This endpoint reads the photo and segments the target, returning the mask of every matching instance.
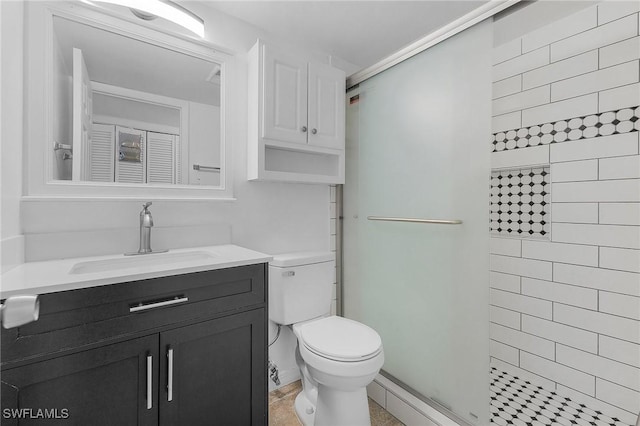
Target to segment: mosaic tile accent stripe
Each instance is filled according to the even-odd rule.
[[[549,213],[551,198],[549,191],[550,187],[549,167],[515,169],[494,171],[491,175],[490,228],[491,233],[503,236],[505,235],[527,237],[545,237],[549,236],[550,226]]]
[[[519,425],[523,426],[542,425],[561,425],[572,426],[576,425],[595,426],[631,426],[621,422],[618,418],[608,416],[600,411],[587,408],[584,404],[574,403],[571,399],[559,395],[554,391],[550,391],[505,372],[492,368],[490,375],[491,382],[490,389],[490,407],[491,425]]]
[[[493,134],[492,143],[492,152],[517,149],[574,140],[640,131],[640,105],[632,108],[627,108],[559,121],[501,132]]]

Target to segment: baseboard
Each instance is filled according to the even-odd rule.
[[[405,424],[410,425],[418,424],[429,426],[467,426],[467,423],[458,423],[389,379],[379,374],[367,388],[367,393],[371,398],[399,420]]]

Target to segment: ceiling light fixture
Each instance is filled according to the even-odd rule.
[[[109,3],[130,8],[136,17],[147,20],[154,19],[150,16],[157,16],[172,22],[189,30],[204,39],[204,23],[203,19],[173,1],[167,0],[96,0],[105,3]]]

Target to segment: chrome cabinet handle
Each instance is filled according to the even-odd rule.
[[[167,401],[171,402],[173,399],[173,348],[169,348],[167,352],[168,364],[168,374],[167,393],[168,393],[167,397]]]
[[[307,132],[307,128],[306,126],[302,126],[301,131],[303,132]]]
[[[188,297],[183,297],[177,296],[173,299],[157,302],[146,303],[141,303],[137,305],[130,307],[130,313],[138,312],[156,308],[166,306],[187,302],[189,301]]]
[[[153,403],[153,375],[152,377],[153,370],[153,359],[152,355],[147,355],[147,381],[146,385],[147,409],[152,409]]]
[[[311,133],[315,135],[317,133],[317,129],[313,128],[311,131]]]

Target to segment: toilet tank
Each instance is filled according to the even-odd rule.
[[[293,253],[274,255],[269,267],[269,318],[276,323],[286,325],[301,322],[325,315],[330,313],[333,286],[335,274],[335,254],[328,252],[298,252]]]

